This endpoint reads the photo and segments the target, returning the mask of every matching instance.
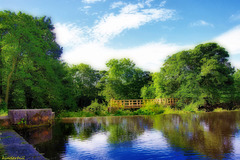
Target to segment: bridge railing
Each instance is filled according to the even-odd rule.
[[[157,99],[137,99],[121,100],[117,100],[111,99],[110,102],[110,107],[119,108],[140,108],[144,106],[148,103],[153,103],[167,105],[174,106],[178,100],[177,98],[161,98]]]

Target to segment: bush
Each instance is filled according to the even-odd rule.
[[[134,112],[134,114],[141,115],[153,115],[160,114],[164,112],[163,106],[155,103],[147,103],[145,106]]]
[[[212,111],[214,112],[223,112],[228,111],[228,110],[221,108],[217,108]]]
[[[196,102],[197,103],[191,103],[187,105],[183,108],[183,111],[193,112],[197,112],[200,104]]]
[[[5,102],[2,102],[0,105],[0,116],[4,116],[8,115],[8,110]]]
[[[107,110],[107,106],[103,104],[99,104],[96,98],[93,102],[92,100],[91,106],[90,104],[86,109],[83,110],[86,111],[96,114],[94,115],[105,115],[105,114]]]

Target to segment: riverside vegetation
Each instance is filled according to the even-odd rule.
[[[216,43],[211,43],[199,44],[195,48],[178,52],[168,57],[159,72],[153,73],[138,68],[132,60],[126,58],[118,59],[112,59],[106,62],[107,70],[97,70],[86,64],[70,65],[59,60],[63,52],[63,48],[57,44],[53,25],[50,18],[46,17],[35,17],[21,12],[17,13],[9,11],[0,11],[0,99],[0,115],[7,115],[8,109],[22,108],[23,109],[46,108],[52,108],[56,113],[58,117],[106,116],[111,114],[107,112],[108,103],[110,99],[130,99],[169,98],[173,97],[179,99],[177,105],[173,108],[155,104],[148,104],[144,107],[136,111],[124,110],[119,110],[110,115],[150,115],[166,113],[183,113],[188,112],[211,111],[217,108],[217,111],[238,109],[240,104],[240,70],[235,69],[228,60],[229,56],[228,52],[222,47]]]

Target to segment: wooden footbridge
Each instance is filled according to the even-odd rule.
[[[176,98],[161,98],[157,99],[138,99],[122,100],[117,100],[111,99],[110,102],[110,108],[121,108],[126,109],[139,108],[144,107],[147,103],[151,103],[162,104],[168,106],[173,106],[177,104],[175,103],[179,100]]]

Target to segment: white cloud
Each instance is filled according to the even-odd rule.
[[[82,43],[86,42],[87,40],[87,38],[85,36],[86,28],[85,30],[76,26],[75,24],[62,24],[58,23],[56,24],[55,25],[55,31],[54,31],[56,34],[57,42],[61,45],[65,47],[73,47]]]
[[[145,45],[132,48],[128,49],[113,49],[102,45],[98,43],[88,43],[80,45],[74,48],[67,53],[63,55],[63,61],[64,59],[67,63],[74,64],[85,63],[89,64],[95,68],[100,69],[106,69],[105,63],[109,60],[113,58],[129,58],[135,62],[137,66],[145,70],[154,71],[159,71],[160,68],[167,56],[177,52],[177,51],[190,48],[192,46],[182,46],[174,44],[170,44],[162,42],[157,42],[155,43],[150,43]]]
[[[167,1],[162,1],[159,6],[162,7],[164,7]]]
[[[234,57],[240,55],[240,25],[237,26],[230,30],[217,37],[212,40],[215,42],[216,42],[222,46],[229,52],[230,56],[230,62],[231,62],[233,66],[240,69],[240,64],[239,59],[233,58]]]
[[[106,0],[82,0],[82,2],[87,3],[93,3],[103,1],[104,2]]]
[[[194,22],[189,25],[192,27],[205,26],[206,26],[214,27],[214,25],[203,20],[199,20],[199,21]]]
[[[155,0],[146,0],[145,4],[149,7],[151,7],[151,3]]]
[[[240,25],[239,25],[234,28],[219,36],[214,39],[214,41],[218,42],[221,45],[226,48],[229,53],[232,54],[240,54]]]
[[[115,2],[111,5],[111,9],[119,8],[120,7],[125,5],[127,4],[121,1],[117,1],[119,2]]]
[[[87,15],[89,15],[89,9],[93,8],[90,6],[83,6],[85,7],[80,7],[77,9],[83,12]]]
[[[93,29],[93,35],[95,38],[103,43],[107,42],[110,39],[118,35],[125,30],[128,29],[138,28],[143,25],[149,22],[154,21],[165,21],[174,17],[175,11],[173,10],[161,8],[161,9],[148,8],[146,9],[142,3],[137,3],[139,4],[129,4],[120,9],[120,13],[116,15],[112,13],[110,14],[105,15]]]

